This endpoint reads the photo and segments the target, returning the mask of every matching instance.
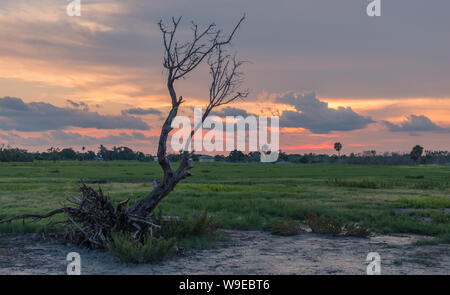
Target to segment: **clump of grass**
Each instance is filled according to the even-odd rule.
[[[413,189],[418,189],[429,190],[438,188],[442,186],[442,184],[430,181],[421,181],[423,182],[414,183],[412,186]]]
[[[332,180],[328,180],[328,183],[336,186],[343,187],[364,188],[370,189],[389,188],[393,185],[385,182],[369,180],[370,179],[356,180],[348,180],[338,179],[336,178]]]
[[[343,223],[340,221],[336,219],[322,215],[318,215],[314,213],[310,212],[307,213],[307,218],[306,220],[309,227],[311,228],[312,232],[324,234],[339,235],[342,231]]]
[[[300,224],[296,221],[290,218],[285,218],[281,220],[277,220],[268,224],[267,227],[268,229],[272,234],[286,236],[290,236],[299,234],[301,232],[301,228]]]
[[[429,239],[424,239],[418,240],[412,243],[413,245],[418,246],[423,246],[436,245],[440,244],[440,242],[438,238],[427,238]]]
[[[198,215],[194,213],[190,216],[183,217],[179,218],[173,218],[165,219],[163,216],[161,210],[157,213],[155,221],[156,223],[161,225],[161,229],[159,231],[160,234],[165,237],[172,237],[183,238],[189,236],[208,236],[215,235],[220,225],[220,223],[213,220],[211,216],[210,216],[205,209],[202,214]]]
[[[184,217],[164,217],[161,210],[154,215],[154,222],[161,228],[154,230],[154,237],[150,237],[142,243],[137,242],[136,240],[121,233],[117,233],[113,234],[112,240],[108,243],[107,248],[108,252],[114,256],[118,257],[122,262],[141,263],[148,263],[160,261],[170,257],[174,253],[177,246],[185,248],[191,248],[200,249],[211,248],[221,238],[217,232],[220,223],[214,221],[206,211],[199,215],[194,214]]]
[[[446,198],[430,197],[429,198],[423,199],[414,199],[400,198],[400,199],[396,201],[401,205],[405,207],[414,208],[428,209],[445,208],[450,208],[450,199]]]
[[[326,234],[337,235],[341,234],[347,236],[366,237],[371,234],[369,229],[357,223],[345,223],[337,219],[333,218],[323,215],[318,215],[308,211],[307,216],[307,222],[312,231],[312,232]]]
[[[226,184],[184,184],[179,187],[182,187],[186,189],[193,189],[197,191],[206,192],[216,192],[214,193],[221,192],[228,192],[241,191],[244,189],[238,186]]]
[[[445,213],[445,211],[443,210],[439,210],[441,211],[434,212],[431,216],[432,221],[436,223],[450,224],[450,214]]]
[[[440,243],[450,244],[450,232],[449,232],[439,235],[438,240],[439,238]]]
[[[437,244],[449,244],[450,242],[450,233],[444,233],[446,234],[441,234],[440,236],[432,238],[418,240],[414,242],[413,241],[413,245],[418,246],[439,245]]]
[[[343,229],[344,235],[349,236],[362,237],[366,237],[370,235],[370,230],[367,228],[357,223],[351,223],[349,224],[345,224]]]
[[[423,179],[426,177],[423,175],[406,175],[405,178],[410,179]]]
[[[122,233],[113,233],[112,238],[107,245],[107,251],[112,255],[118,258],[123,262],[134,263],[148,263],[165,260],[175,253],[177,240],[174,238],[164,239],[163,237],[155,238],[151,236],[141,243],[130,237]]]

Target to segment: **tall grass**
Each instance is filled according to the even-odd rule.
[[[123,262],[138,263],[148,263],[165,260],[174,254],[176,249],[176,238],[165,239],[161,237],[157,238],[151,237],[147,238],[143,243],[138,243],[135,239],[121,233],[116,233],[112,235],[112,240],[107,243],[107,251],[112,255],[118,258]]]

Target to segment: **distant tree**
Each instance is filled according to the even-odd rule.
[[[424,148],[422,146],[418,145],[415,145],[410,153],[410,157],[417,165],[418,160],[421,158]]]
[[[258,151],[252,151],[254,152],[249,152],[248,156],[247,156],[249,160],[249,161],[254,162],[259,162],[261,158],[261,153]]]
[[[308,155],[304,155],[299,159],[299,163],[303,163],[304,164],[309,163],[310,159],[309,159]]]
[[[232,150],[227,158],[227,161],[232,162],[244,162],[246,159],[246,155],[241,151],[237,150]]]
[[[4,145],[0,145],[0,162],[32,162],[33,158],[32,154],[29,154],[26,150],[15,148],[10,148],[9,146],[5,149]]]
[[[289,160],[288,155],[284,152],[280,150],[279,153],[279,155],[278,160],[281,161],[287,161]]]
[[[179,154],[171,154],[167,155],[168,160],[171,162],[179,162],[181,160],[182,154],[178,153]]]
[[[104,159],[102,160],[107,160],[107,151],[108,151],[104,146],[102,143],[99,148],[99,150],[97,154],[98,157]]]
[[[60,149],[58,148],[50,147],[47,151],[52,161],[56,162],[58,160],[59,156]]]
[[[335,144],[334,142],[334,149],[337,151],[339,156],[340,156],[340,152],[343,146],[342,145],[340,142],[336,142]]]
[[[77,156],[76,152],[71,148],[63,148],[59,153],[59,157],[57,157],[61,160],[75,160]]]
[[[225,161],[226,157],[222,155],[215,155],[214,158],[215,161]]]

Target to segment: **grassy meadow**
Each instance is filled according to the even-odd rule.
[[[440,242],[450,240],[450,167],[432,166],[384,166],[305,164],[284,165],[280,164],[235,163],[196,163],[192,171],[193,176],[180,183],[172,193],[162,201],[160,207],[166,215],[184,215],[205,210],[221,223],[221,228],[246,230],[265,229],[268,223],[287,217],[303,222],[308,211],[326,215],[347,222],[358,222],[378,233],[415,233],[436,236]],[[43,213],[62,206],[69,195],[77,195],[81,179],[94,187],[100,186],[113,201],[118,202],[130,197],[131,203],[145,196],[152,188],[152,180],[160,177],[161,169],[156,163],[124,162],[63,162],[4,163],[0,163],[0,218],[26,213]],[[59,229],[46,220],[37,222],[28,221],[24,224],[20,221],[0,225],[0,232],[22,232]]]

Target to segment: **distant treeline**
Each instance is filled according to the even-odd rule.
[[[87,151],[83,148],[81,152],[77,152],[72,148],[63,148],[63,149],[51,147],[46,152],[29,152],[23,149],[7,147],[0,147],[0,162],[30,162],[34,160],[49,161],[62,161],[66,160],[91,161],[102,161],[125,160],[153,161],[153,156],[145,154],[141,152],[136,152],[127,147],[114,147],[111,151],[102,145],[97,152],[91,151]]]
[[[287,154],[280,151],[278,162],[286,163],[323,164],[361,164],[394,165],[429,164],[450,164],[450,152],[446,151],[426,151],[416,159],[412,158],[410,153],[386,153],[379,154],[374,150],[360,153],[347,155],[308,154]],[[35,160],[44,161],[63,161],[67,160],[90,161],[101,161],[132,160],[144,162],[149,162],[154,161],[154,156],[133,150],[127,147],[113,147],[111,150],[101,145],[97,152],[91,151],[87,151],[83,148],[81,152],[76,151],[72,148],[50,148],[44,152],[29,152],[23,149],[0,146],[0,162],[31,162]],[[260,162],[260,152],[251,152],[247,154],[240,151],[231,151],[228,156],[218,155],[208,158],[215,161],[236,162]],[[180,160],[181,154],[169,154],[168,157],[171,162],[176,162]],[[194,153],[193,160],[197,161],[203,157]]]

